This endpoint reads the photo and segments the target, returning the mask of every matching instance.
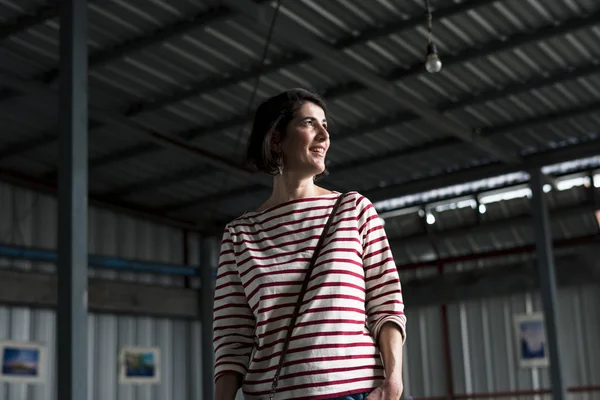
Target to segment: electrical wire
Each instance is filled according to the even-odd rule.
[[[432,15],[429,0],[424,0],[426,10],[428,29],[428,42],[431,43],[433,42],[432,23]]]
[[[254,101],[255,101],[265,65],[267,59],[270,46],[275,29],[276,24],[282,2],[282,0],[277,0],[273,16],[272,16],[268,32],[265,42],[256,78],[244,115],[249,118],[254,107]],[[244,137],[244,132],[245,126],[240,129],[232,154],[235,158],[237,154]],[[222,190],[227,188],[229,182],[230,174],[227,174],[222,186]]]

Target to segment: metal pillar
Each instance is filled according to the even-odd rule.
[[[440,321],[442,329],[442,338],[443,354],[446,383],[446,400],[455,400],[454,382],[449,329],[447,304],[440,304]],[[445,272],[444,262],[440,253],[437,239],[435,236],[435,229],[433,225],[429,225],[426,220],[427,216],[427,209],[423,208],[422,226],[425,233],[428,236],[431,247],[435,255],[437,269],[439,274],[443,276]]]
[[[213,272],[216,268],[218,261],[218,254],[217,254],[219,243],[215,238],[207,237],[201,238],[199,274],[201,282],[198,298],[199,302],[198,307],[200,314],[202,338],[201,336],[202,354],[202,367],[203,399],[214,399],[214,364],[213,341],[213,305],[215,281],[213,276]]]
[[[563,377],[561,360],[557,334],[557,313],[556,309],[557,299],[557,293],[554,260],[551,235],[551,228],[546,197],[543,188],[545,181],[542,171],[538,169],[530,172],[531,178],[532,202],[531,201],[536,244],[536,251],[540,282],[540,289],[543,306],[547,346],[550,362],[550,380],[554,400],[567,400],[567,393]]]
[[[58,240],[58,251],[57,274],[58,278],[57,339],[58,398],[62,400],[80,400],[88,398],[88,332],[87,328],[88,230],[88,173],[87,169],[88,157],[87,50],[87,0],[64,0],[60,7],[60,31],[59,152]]]

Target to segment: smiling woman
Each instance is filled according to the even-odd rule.
[[[248,146],[247,159],[248,163],[258,171],[269,173],[273,175],[282,175],[284,164],[293,171],[300,167],[299,172],[307,172],[310,178],[326,174],[324,162],[326,150],[329,146],[329,136],[326,117],[327,110],[325,102],[316,94],[303,89],[294,89],[282,93],[269,99],[260,105],[257,110]],[[297,151],[302,149],[308,150],[311,145],[320,152],[323,163],[316,164],[301,158]],[[313,168],[304,168],[311,164]]]
[[[261,400],[269,398],[303,399],[399,400],[402,390],[402,348],[405,338],[406,321],[399,277],[384,229],[371,202],[357,192],[337,193],[315,185],[315,178],[326,174],[325,159],[331,143],[327,127],[327,107],[318,95],[302,89],[292,89],[269,99],[257,109],[248,148],[248,160],[258,171],[273,175],[273,193],[258,209],[247,212],[227,225],[223,237],[214,298],[215,399],[233,400],[240,386],[247,400]]]

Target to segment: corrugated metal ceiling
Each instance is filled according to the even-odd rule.
[[[389,101],[320,58],[300,41],[293,48],[282,43],[287,17],[373,73],[389,81],[402,96],[413,96],[471,129],[482,129],[476,140],[489,140],[508,153],[527,155],[584,142],[598,147],[600,72],[600,3],[593,0],[554,0],[542,2],[530,0],[434,1],[434,33],[445,67],[440,75],[427,74],[422,67],[427,35],[422,1],[373,1],[367,6],[359,1],[284,1],[254,103],[288,87],[310,87],[326,94],[331,113],[333,146],[329,158],[332,175],[322,183],[342,190],[359,190],[367,195],[385,185],[400,194],[405,185],[437,178],[430,188],[444,186],[444,176],[496,164],[499,160]],[[89,4],[90,104],[95,108],[124,114],[139,127],[167,135],[176,135],[208,152],[240,165],[247,131],[247,112],[266,38],[256,30],[257,22],[227,9],[221,1],[187,0],[137,2],[94,0]],[[149,144],[126,128],[92,124],[90,132],[90,186],[95,196],[124,194],[131,207],[143,206],[162,212],[167,206],[174,216],[191,219],[211,216],[221,222],[260,203],[266,191],[255,189],[243,197],[240,190],[255,184],[246,178],[217,170],[199,158]],[[57,75],[59,22],[54,2],[0,0],[0,20],[5,27],[0,45],[3,73],[44,84],[50,90]],[[39,139],[56,134],[54,94],[14,94],[9,87],[0,93],[0,115],[5,127],[0,130],[0,167],[47,179],[57,166],[56,141]],[[255,7],[272,8],[273,4],[261,1]],[[205,202],[216,195],[220,201]],[[261,14],[268,21],[270,12]]]

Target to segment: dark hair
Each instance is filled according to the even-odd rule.
[[[282,141],[288,125],[293,118],[295,113],[307,102],[311,102],[322,108],[327,115],[327,110],[325,102],[319,95],[306,89],[297,88],[287,90],[266,100],[258,107],[256,111],[247,149],[246,160],[250,167],[257,171],[264,172],[274,175],[278,172],[278,160],[279,154],[274,150],[272,145],[274,132],[279,132],[281,136]],[[316,177],[324,176],[328,173],[325,171]]]

